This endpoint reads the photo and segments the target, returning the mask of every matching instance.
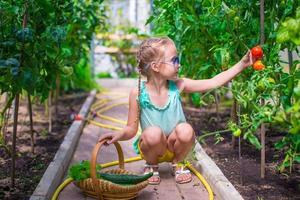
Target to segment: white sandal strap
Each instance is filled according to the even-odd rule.
[[[148,174],[152,172],[153,174],[153,176],[159,176],[159,172],[157,171],[151,171],[147,172],[144,172],[144,175]]]
[[[189,169],[184,169],[185,167],[184,166],[180,166],[180,169],[176,170],[175,171],[175,175],[178,174],[186,174],[191,173]],[[178,165],[179,164],[172,164],[172,167],[176,168]]]
[[[174,173],[178,174],[186,174],[190,173],[190,170],[186,169],[187,170],[179,170]]]
[[[152,167],[156,168],[154,167],[159,167],[158,164],[154,165],[148,164],[143,165],[146,167],[154,168]]]
[[[156,172],[153,172],[153,176],[159,176],[159,172],[158,171],[154,171]]]
[[[149,168],[151,170],[148,172],[144,172],[144,174],[147,174],[151,172],[153,173],[153,176],[159,176],[159,172],[158,171],[154,171],[153,167],[154,168],[158,168],[158,164],[154,165],[148,164],[147,163],[143,166],[145,166],[145,168]]]

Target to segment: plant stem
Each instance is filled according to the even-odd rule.
[[[262,145],[261,154],[261,172],[260,174],[262,179],[266,178],[265,177],[265,132],[266,132],[265,128],[265,124],[263,123],[262,122],[260,130],[261,140],[261,147]],[[264,0],[260,0],[260,44],[263,45],[265,41],[264,28],[264,17],[265,19],[264,12]],[[264,101],[262,98],[261,106],[265,105],[264,104]]]
[[[30,125],[30,129],[31,145],[31,153],[34,154],[34,144],[35,146],[34,137],[33,122],[32,109],[32,105],[31,101],[30,94],[28,94],[28,109],[29,113]]]
[[[230,129],[226,129],[226,130],[217,131],[206,133],[198,137],[197,140],[200,141],[204,138],[209,136],[217,134],[224,133],[231,131]]]
[[[16,94],[15,99],[14,119],[13,127],[12,142],[12,165],[11,170],[11,187],[14,188],[15,186],[15,168],[16,150],[16,141],[17,131],[18,117],[19,99],[19,94]]]

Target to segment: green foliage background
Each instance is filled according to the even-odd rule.
[[[24,90],[32,95],[41,97],[41,100],[45,100],[48,96],[50,90],[59,87],[56,80],[61,78],[61,86],[66,90],[75,88],[90,89],[96,86],[91,77],[88,61],[89,55],[89,45],[95,31],[101,29],[105,29],[105,20],[106,18],[102,4],[102,0],[96,1],[79,1],[75,0],[69,1],[29,0],[26,1],[20,0],[18,1],[0,1],[0,72],[1,76],[0,81],[0,89],[1,93],[7,92],[12,96]],[[28,23],[24,27],[23,23]]]
[[[281,169],[291,166],[293,162],[300,162],[300,123],[295,123],[295,116],[299,116],[300,110],[298,104],[299,98],[294,92],[299,90],[299,82],[300,76],[299,61],[294,61],[291,65],[289,72],[283,71],[283,65],[287,66],[286,62],[281,62],[279,52],[287,49],[298,54],[300,23],[299,17],[300,13],[300,2],[296,0],[271,0],[265,2],[264,34],[265,38],[263,45],[264,55],[263,62],[267,68],[262,71],[255,71],[250,67],[232,81],[232,85],[230,89],[241,108],[239,115],[240,123],[228,128],[236,127],[231,131],[233,132],[237,129],[242,129],[242,136],[260,150],[261,145],[256,133],[262,123],[269,123],[275,126],[279,124],[288,133],[278,142],[283,145],[277,145],[279,149],[285,152],[286,156]],[[181,75],[195,79],[208,79],[225,70],[239,61],[246,52],[254,46],[260,44],[260,1],[255,0],[229,0],[154,0],[154,11],[147,23],[152,23],[154,35],[166,35],[173,39],[176,44],[181,60]],[[199,106],[202,102],[201,95],[190,94],[194,105]],[[216,89],[222,92],[224,88]],[[261,104],[262,100],[266,103]]]

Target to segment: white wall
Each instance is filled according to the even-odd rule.
[[[150,25],[145,26],[145,24],[150,15],[151,9],[151,0],[109,0],[104,2],[108,5],[109,10],[108,14],[109,22],[112,26],[116,26],[121,24],[136,27],[143,33],[150,34]],[[110,56],[107,54],[100,54],[102,55],[92,53],[93,58],[92,61],[93,71],[96,76],[100,72],[110,72],[112,76],[116,76],[114,70],[117,66],[110,60]],[[95,46],[97,46],[97,41],[94,41]]]

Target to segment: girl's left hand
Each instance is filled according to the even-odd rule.
[[[243,57],[240,62],[241,62],[242,66],[245,67],[245,68],[250,66],[253,65],[253,64],[257,59],[253,57],[250,50],[248,50],[248,51]]]

